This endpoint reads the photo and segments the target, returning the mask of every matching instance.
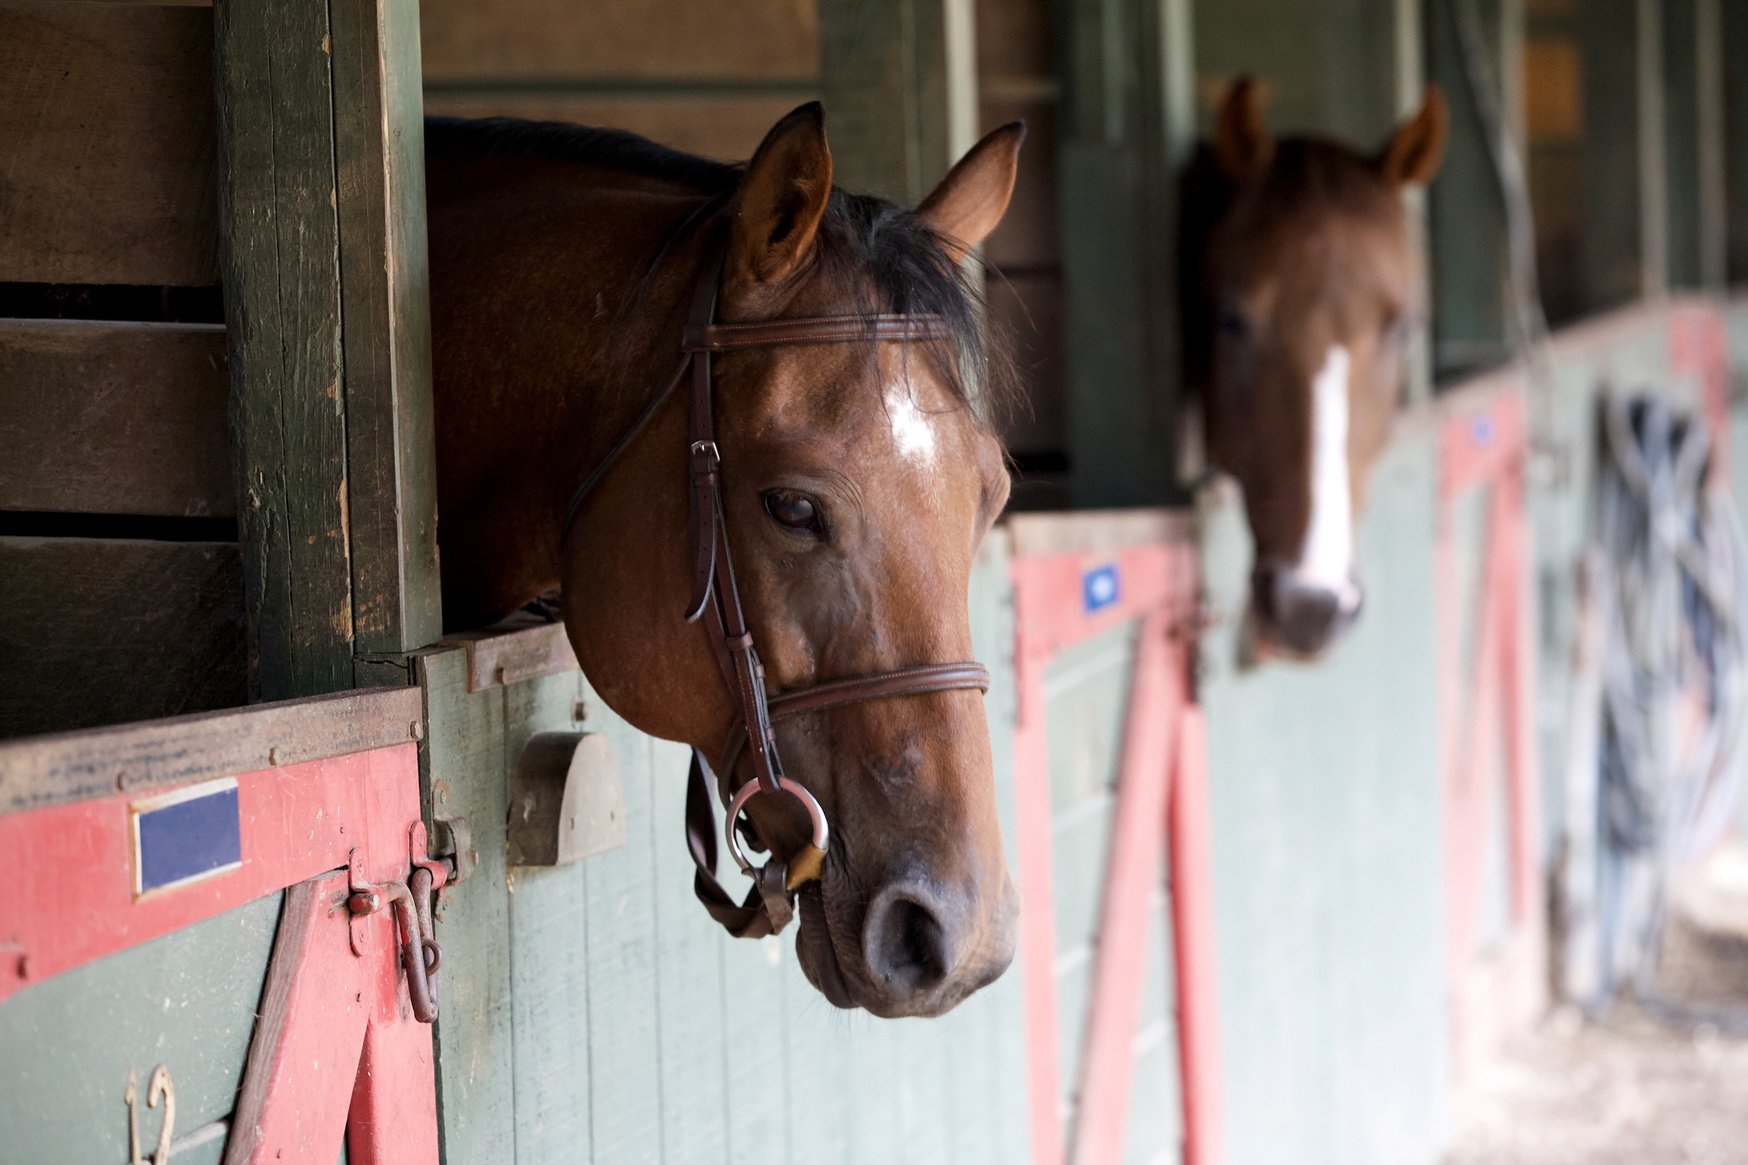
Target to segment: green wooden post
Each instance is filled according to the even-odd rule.
[[[1172,500],[1176,488],[1178,377],[1176,278],[1176,175],[1195,143],[1191,0],[1076,0],[1063,11],[1064,97],[1059,181],[1066,310],[1067,445],[1075,503],[1084,506],[1140,504]]]
[[[1748,281],[1748,7],[1740,3],[1724,5],[1721,15],[1721,33],[1723,73],[1721,80],[1723,106],[1724,164],[1726,255],[1725,278],[1728,283],[1739,285]]]
[[[1640,294],[1651,297],[1666,292],[1670,281],[1670,229],[1669,154],[1664,110],[1666,106],[1663,42],[1663,0],[1635,0],[1637,129],[1639,144],[1640,223]]]
[[[437,557],[435,455],[432,415],[420,44],[417,0],[341,0],[331,4],[344,340],[346,413],[355,648],[359,654],[399,655],[433,643],[442,633]],[[359,661],[357,681],[408,682],[404,670]]]
[[[408,682],[408,669],[380,662],[431,642],[441,632],[436,570],[434,457],[431,431],[417,13],[415,0],[327,4],[326,0],[218,0],[215,9],[215,63],[220,113],[222,267],[230,342],[232,445],[237,470],[253,697],[275,699],[347,688],[358,682]]]
[[[1503,112],[1511,109],[1507,81],[1522,64],[1509,54],[1522,42],[1507,22],[1522,19],[1519,4],[1489,4],[1482,13],[1490,76],[1470,78],[1453,2],[1446,0],[1431,7],[1425,31],[1429,74],[1443,91],[1451,110],[1451,132],[1445,160],[1430,194],[1428,222],[1435,262],[1430,266],[1434,372],[1442,379],[1505,361],[1510,355],[1507,296],[1510,275],[1504,206],[1491,155],[1489,132],[1471,86],[1488,85],[1492,102]],[[1417,106],[1422,96],[1417,91],[1411,99]]]
[[[848,189],[878,194],[911,207],[921,200],[976,139],[978,124],[973,0],[820,0],[821,86],[827,108],[836,182]]]
[[[239,493],[239,530],[245,557],[245,599],[250,635],[250,690],[256,699],[278,699],[342,689],[352,685],[353,609],[347,526],[345,409],[341,339],[340,266],[329,45],[331,36],[326,0],[218,0],[215,6],[215,65],[218,89],[222,259],[232,381],[232,435]]]
[[[1580,310],[1588,312],[1630,301],[1643,294],[1646,250],[1643,226],[1646,182],[1639,180],[1645,136],[1629,128],[1642,124],[1643,88],[1640,84],[1638,0],[1589,0],[1578,8],[1578,31],[1583,63],[1584,137],[1581,166],[1584,195],[1579,236]]]

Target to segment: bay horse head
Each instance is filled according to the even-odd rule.
[[[1190,380],[1201,394],[1210,460],[1239,481],[1254,542],[1250,619],[1263,647],[1296,658],[1313,658],[1325,651],[1358,616],[1364,597],[1355,562],[1354,528],[1363,505],[1369,471],[1384,445],[1406,373],[1405,356],[1421,314],[1419,258],[1399,191],[1429,182],[1440,164],[1446,136],[1446,110],[1440,93],[1429,85],[1422,108],[1373,154],[1315,136],[1274,139],[1265,127],[1259,85],[1247,76],[1234,85],[1218,114],[1216,134],[1192,166],[1185,196],[1186,346]]]
[[[830,1002],[887,1016],[940,1014],[1000,974],[1012,959],[1018,905],[1000,843],[988,725],[975,679],[919,687],[914,672],[972,656],[967,590],[977,548],[1009,495],[1005,453],[979,408],[1000,377],[962,261],[998,223],[1011,196],[1023,126],[1000,128],[974,147],[915,211],[836,189],[821,107],[811,103],[782,118],[743,168],[682,155],[625,134],[572,127],[432,124],[428,139],[446,613],[465,621],[491,619],[559,582],[566,632],[593,687],[614,711],[644,733],[690,744],[722,772],[725,794],[760,779],[751,691],[735,674],[761,668],[788,796],[754,796],[745,804],[753,833],[780,869],[811,865],[818,826],[803,809],[815,800],[831,830],[816,877],[801,876],[799,962]],[[862,677],[855,702],[781,704]],[[699,588],[719,598],[701,629]],[[481,448],[508,427],[518,438]],[[891,675],[908,688],[876,690]]]

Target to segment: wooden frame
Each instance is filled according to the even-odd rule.
[[[1451,1018],[1457,1077],[1462,1080],[1499,1047],[1505,1035],[1530,1024],[1546,1003],[1547,941],[1539,782],[1532,715],[1537,704],[1532,609],[1528,600],[1529,530],[1525,491],[1528,438],[1522,386],[1513,379],[1474,409],[1447,420],[1441,431],[1436,612],[1439,632],[1441,755],[1446,843],[1447,956],[1452,990]],[[1459,577],[1453,509],[1462,496],[1476,489],[1488,489],[1473,670],[1464,681],[1462,629],[1467,624],[1454,591]],[[1487,832],[1493,822],[1494,756],[1503,743],[1509,914],[1507,936],[1497,951],[1478,952]]]
[[[433,642],[440,630],[423,209],[423,163],[416,0],[323,1],[218,0],[214,9],[215,63],[218,76],[222,255],[232,383],[233,453],[243,504],[239,506],[254,696],[271,700],[409,678],[400,655]]]
[[[1070,519],[1040,517],[1014,519],[1015,658],[1019,713],[1014,742],[1022,915],[1020,953],[1027,1004],[1032,1160],[1093,1163],[1119,1159],[1128,1127],[1135,1027],[1147,966],[1147,911],[1165,860],[1170,866],[1175,983],[1186,1165],[1214,1165],[1221,1160],[1221,1100],[1211,887],[1210,824],[1202,718],[1192,691],[1193,635],[1197,609],[1196,553],[1179,519],[1155,514],[1077,515]],[[1045,671],[1055,653],[1098,634],[1139,621],[1140,629],[1105,876],[1094,986],[1073,1130],[1065,1140],[1061,1109],[1048,735],[1045,719]]]
[[[22,880],[0,905],[0,1001],[43,980],[285,890],[283,916],[239,1097],[228,1121],[227,1163],[324,1159],[346,1135],[352,1161],[435,1162],[438,1152],[431,1028],[414,1020],[401,969],[402,940],[389,910],[353,917],[344,904],[357,885],[405,881],[414,865],[440,871],[428,858],[419,797],[417,692],[408,688],[0,745],[0,773],[7,779],[0,837]],[[142,821],[202,800],[218,804],[218,833],[230,832],[237,857],[151,887],[142,884],[151,858]],[[213,822],[163,841],[175,851],[211,839]],[[264,758],[268,767],[237,770]]]

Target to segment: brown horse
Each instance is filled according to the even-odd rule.
[[[1213,462],[1240,481],[1255,548],[1250,616],[1262,647],[1303,659],[1321,654],[1359,614],[1363,596],[1354,561],[1354,530],[1372,465],[1383,447],[1405,376],[1405,353],[1421,314],[1419,260],[1400,195],[1403,186],[1429,183],[1440,163],[1447,131],[1442,96],[1429,85],[1423,107],[1373,155],[1314,136],[1273,140],[1264,125],[1258,84],[1248,77],[1235,84],[1218,115],[1216,135],[1190,167],[1184,198],[1185,344],[1189,381],[1202,402],[1207,448]]]
[[[916,212],[835,189],[821,108],[814,103],[783,118],[744,167],[704,161],[620,132],[550,124],[431,121],[426,134],[444,618],[453,626],[483,626],[559,584],[565,625],[585,673],[604,700],[637,729],[709,752],[720,748],[738,713],[705,631],[684,621],[694,576],[688,532],[686,392],[662,405],[587,493],[568,536],[562,530],[572,495],[673,374],[693,286],[712,253],[725,255],[715,319],[728,322],[890,313],[941,318],[947,338],[767,346],[713,357],[715,431],[733,567],[770,692],[971,656],[967,592],[975,551],[1009,495],[1004,452],[977,407],[995,388],[975,295],[962,279],[961,260],[997,225],[1011,195],[1023,126],[1005,126],[978,143]],[[978,692],[964,689],[864,702],[783,719],[776,730],[787,771],[822,803],[833,832],[820,877],[802,888],[799,958],[809,978],[834,1004],[888,1015],[939,1014],[1000,974],[1012,958],[1017,903],[1000,846],[987,722]],[[807,820],[787,798],[755,797],[749,808],[758,836],[785,862],[807,845]],[[729,783],[751,778],[746,753]]]

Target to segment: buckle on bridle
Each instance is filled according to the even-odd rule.
[[[811,793],[798,782],[774,775],[775,791],[785,793],[799,800],[809,815],[812,831],[809,847],[793,859],[785,880],[790,890],[817,877],[819,864],[829,846],[829,825],[823,809]],[[749,781],[736,792],[727,808],[724,832],[728,851],[742,872],[757,879],[759,875],[744,852],[736,827],[749,801],[766,788],[757,781]]]
[[[689,448],[690,455],[695,458],[702,453],[707,453],[712,467],[720,466],[721,460],[719,448],[714,440],[698,440],[692,442]]]

